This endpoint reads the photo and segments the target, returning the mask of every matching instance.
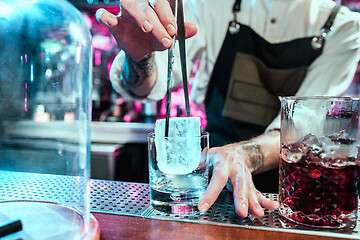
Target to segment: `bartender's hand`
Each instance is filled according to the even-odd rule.
[[[119,47],[126,52],[126,54],[136,61],[139,61],[150,55],[155,51],[161,51],[170,47],[172,43],[172,39],[171,37],[175,35],[177,30],[176,22],[169,3],[167,0],[121,0],[120,5],[120,13],[116,16],[112,14],[104,9],[99,9],[96,14],[98,21],[107,27],[115,38]],[[197,33],[197,28],[195,24],[186,22],[185,25],[186,38],[191,37]]]
[[[253,217],[260,217],[264,216],[264,212],[263,208],[274,210],[279,207],[279,202],[270,200],[262,195],[255,187],[252,180],[251,170],[251,163],[250,163],[246,153],[238,144],[230,144],[224,146],[211,148],[209,151],[212,161],[213,169],[213,175],[208,187],[203,197],[199,203],[199,210],[203,212],[207,211],[210,206],[212,206],[223,189],[226,185],[229,179],[233,188],[233,191],[235,210],[238,215],[242,217],[246,217],[249,209]]]

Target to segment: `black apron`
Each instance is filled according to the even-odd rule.
[[[235,18],[229,25],[229,29],[214,67],[205,101],[207,118],[208,123],[206,129],[210,134],[210,146],[214,147],[249,139],[264,133],[266,128],[280,112],[280,102],[277,96],[286,96],[295,95],[305,77],[307,68],[322,52],[324,43],[314,46],[314,41],[322,37],[307,37],[277,44],[272,44],[266,41],[249,27],[238,23]],[[254,183],[258,190],[265,192],[278,192],[278,168],[266,173],[253,176]],[[339,7],[337,5],[321,32],[329,32]],[[236,0],[233,10],[235,15],[240,12],[241,0]],[[234,23],[241,27],[234,34]]]

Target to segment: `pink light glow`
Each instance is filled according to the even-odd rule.
[[[125,122],[131,122],[131,116],[126,114],[126,116],[125,114],[123,118]]]
[[[85,12],[81,12],[85,20],[87,25],[88,25],[88,26],[90,30],[93,26],[92,20],[91,19]]]
[[[137,101],[134,102],[135,109],[138,113],[139,112],[142,110],[142,103],[140,102],[135,102]]]
[[[192,214],[196,211],[194,211],[194,206],[182,206],[174,205],[173,208],[173,214],[179,215],[186,214]]]
[[[122,105],[124,102],[123,98],[117,98],[116,103],[118,105]]]
[[[94,53],[95,64],[96,66],[100,66],[101,64],[101,56],[102,54],[100,50],[95,50]]]
[[[105,51],[111,51],[114,47],[115,46],[113,42],[111,37],[101,35],[97,34],[94,34],[92,37],[92,44],[93,48]]]
[[[127,112],[124,116],[124,118],[123,116],[125,122],[131,122],[135,120],[139,117],[140,112],[139,111],[135,109],[131,109],[131,110]]]
[[[27,112],[28,111],[27,106],[27,99],[28,101],[27,96],[27,92],[25,92],[25,97],[24,110]],[[27,83],[25,83],[25,89],[27,89]]]
[[[179,88],[177,89],[173,89],[171,96],[170,118],[171,117],[176,117],[178,113],[177,109],[178,105],[181,109],[181,112],[180,117],[185,117],[186,115],[185,99],[184,94],[184,90],[183,88]],[[201,121],[201,129],[205,129],[207,122],[205,111],[205,107],[204,104],[198,105],[194,103],[190,98],[189,100],[190,112],[190,116],[193,117],[199,117]],[[159,118],[165,118],[166,112],[166,96],[162,101],[158,119]],[[197,60],[190,76],[190,80],[195,77],[197,71],[199,67],[200,62],[201,61]],[[188,80],[188,90],[190,94],[192,88]]]
[[[184,90],[182,87],[172,91],[171,98],[170,117],[175,117],[179,114],[178,113],[177,107],[179,106],[181,109],[180,117],[186,117],[186,110],[185,103]],[[190,116],[193,117],[200,117],[201,123],[201,129],[205,129],[207,122],[205,113],[202,111],[200,109],[194,102],[189,99],[190,112]],[[160,110],[158,118],[165,118],[166,112],[166,96],[162,101]],[[189,88],[189,92],[191,91],[191,87],[188,83]]]

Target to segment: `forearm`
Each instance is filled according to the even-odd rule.
[[[279,162],[280,150],[280,130],[273,130],[247,141],[240,142],[242,149],[246,152],[247,158],[248,166],[250,170],[253,174],[264,172],[277,167]]]
[[[123,83],[124,87],[133,95],[140,97],[144,97],[148,95],[155,84],[157,79],[157,69],[154,54],[153,54],[139,61],[135,61],[126,55],[124,61],[120,78]]]

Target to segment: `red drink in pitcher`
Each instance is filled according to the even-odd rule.
[[[358,201],[359,161],[353,157],[349,157],[345,149],[355,141],[339,136],[331,136],[319,141],[312,135],[308,135],[299,142],[283,146],[281,150],[280,175],[280,217],[291,222],[313,227],[342,229],[355,228],[357,219]]]

